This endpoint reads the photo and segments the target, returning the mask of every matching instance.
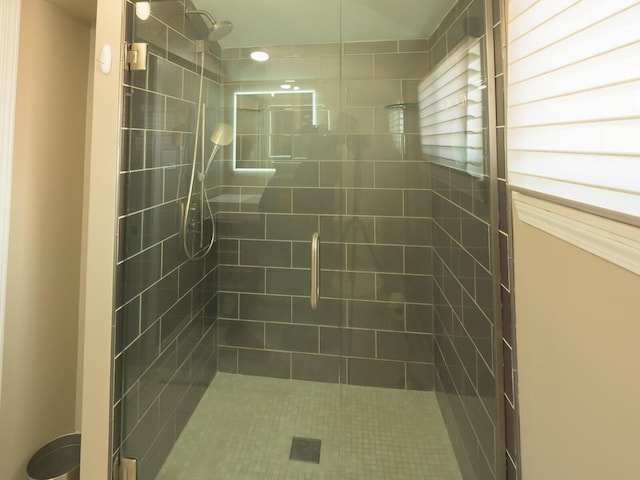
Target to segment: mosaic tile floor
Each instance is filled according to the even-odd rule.
[[[422,392],[329,384],[218,373],[184,430],[157,478],[163,480],[357,480],[418,480],[461,480],[460,475],[435,396],[432,392]],[[322,439],[320,463],[316,464],[289,460],[292,436]]]

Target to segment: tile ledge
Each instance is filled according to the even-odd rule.
[[[528,224],[634,273],[640,276],[640,228],[540,199],[531,197],[518,192],[513,192],[513,203],[519,219]]]

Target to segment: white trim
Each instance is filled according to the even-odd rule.
[[[513,192],[514,205],[519,219],[532,226],[563,240],[634,273],[640,276],[640,228],[539,199],[527,196],[517,192]]]
[[[4,335],[5,304],[6,294],[6,280],[8,257],[9,226],[11,191],[11,178],[13,154],[13,140],[15,116],[15,104],[19,39],[20,15],[20,0],[0,2],[0,43],[3,47],[0,51],[0,404],[2,400],[1,392],[2,379],[2,351]]]

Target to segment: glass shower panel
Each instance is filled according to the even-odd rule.
[[[118,251],[115,362],[114,457],[136,458],[138,478],[352,478],[494,478],[496,471],[496,376],[488,155],[487,92],[483,2],[476,0],[429,2],[362,2],[350,0],[303,2],[204,0],[188,5],[181,1],[152,1],[149,19],[136,18],[134,4],[127,1],[127,42],[145,42],[149,47],[147,71],[126,71]],[[312,307],[312,267],[317,259],[320,287],[317,308]],[[312,257],[314,233],[319,236],[319,256]]]
[[[127,2],[126,43],[142,42],[148,45],[147,70],[125,71],[119,206],[116,319],[114,411],[114,456],[137,459],[138,478],[154,478],[217,370],[217,348],[216,249],[208,251],[214,220],[206,205],[208,191],[216,182],[213,170],[205,175],[205,195],[197,178],[214,146],[209,139],[217,124],[221,95],[220,54],[199,48],[197,40],[203,38],[203,25],[189,21],[182,2],[153,2],[149,19],[137,18],[133,2]],[[206,135],[203,154],[200,141]],[[204,63],[202,90],[200,72]],[[196,158],[196,170],[191,169]]]

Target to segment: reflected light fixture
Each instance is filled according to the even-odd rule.
[[[259,51],[253,51],[250,55],[251,59],[255,60],[253,61],[263,62],[269,59],[269,56],[267,52],[261,51],[257,50]]]
[[[292,88],[293,87],[289,84],[286,83],[279,86],[283,89],[288,90]]]
[[[139,19],[144,21],[148,19],[150,15],[150,2],[148,1],[138,1],[135,5],[135,11],[136,15]]]

